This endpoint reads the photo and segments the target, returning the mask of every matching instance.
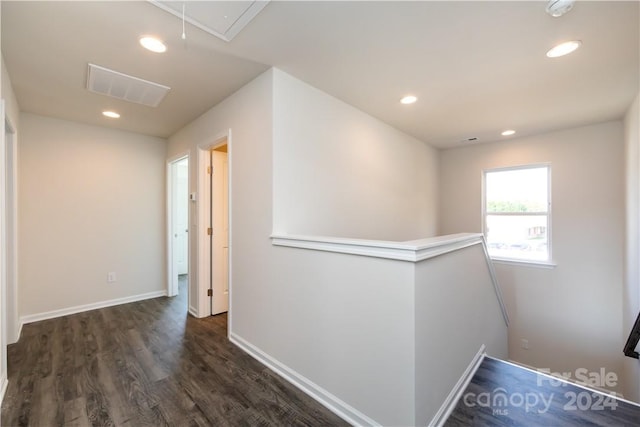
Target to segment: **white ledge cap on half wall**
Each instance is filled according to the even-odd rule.
[[[391,241],[357,239],[319,236],[305,236],[273,233],[271,237],[272,245],[358,255],[413,262],[417,262],[477,244],[482,244],[483,237],[482,233],[463,233],[433,237],[401,242]]]

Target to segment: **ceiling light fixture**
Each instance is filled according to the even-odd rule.
[[[546,54],[547,57],[552,58],[560,57],[568,54],[573,52],[581,46],[582,42],[579,40],[572,40],[557,45],[550,49]]]
[[[160,40],[154,37],[148,36],[142,36],[139,41],[142,46],[146,49],[156,53],[164,53],[167,49],[164,43]]]
[[[501,133],[502,136],[510,136],[515,134],[517,132],[514,130],[508,129],[510,130],[506,130]]]
[[[401,103],[406,105],[415,103],[417,101],[417,97],[412,95],[407,95],[400,100]]]
[[[546,8],[546,12],[553,17],[561,17],[572,9],[575,0],[550,0]]]
[[[116,119],[119,118],[120,118],[120,114],[117,113],[113,111],[103,111],[102,114],[107,117]]]

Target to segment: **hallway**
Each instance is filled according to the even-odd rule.
[[[182,285],[179,296],[172,298],[159,298],[96,310],[25,325],[19,342],[8,348],[9,385],[2,407],[2,426],[147,426],[302,425],[306,426],[345,425],[342,420],[253,359],[227,340],[227,314],[197,320],[186,314],[186,295]]]

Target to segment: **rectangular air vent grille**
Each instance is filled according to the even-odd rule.
[[[157,107],[164,98],[170,89],[170,87],[135,77],[92,64],[88,64],[87,89],[92,92],[109,96],[126,101],[153,107]]]

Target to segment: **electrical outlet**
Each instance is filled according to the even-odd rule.
[[[521,345],[522,349],[528,350],[529,348],[529,343],[527,339],[522,339],[521,341]]]
[[[108,275],[107,282],[110,283],[116,282],[117,279],[116,274],[115,272],[109,272]]]

